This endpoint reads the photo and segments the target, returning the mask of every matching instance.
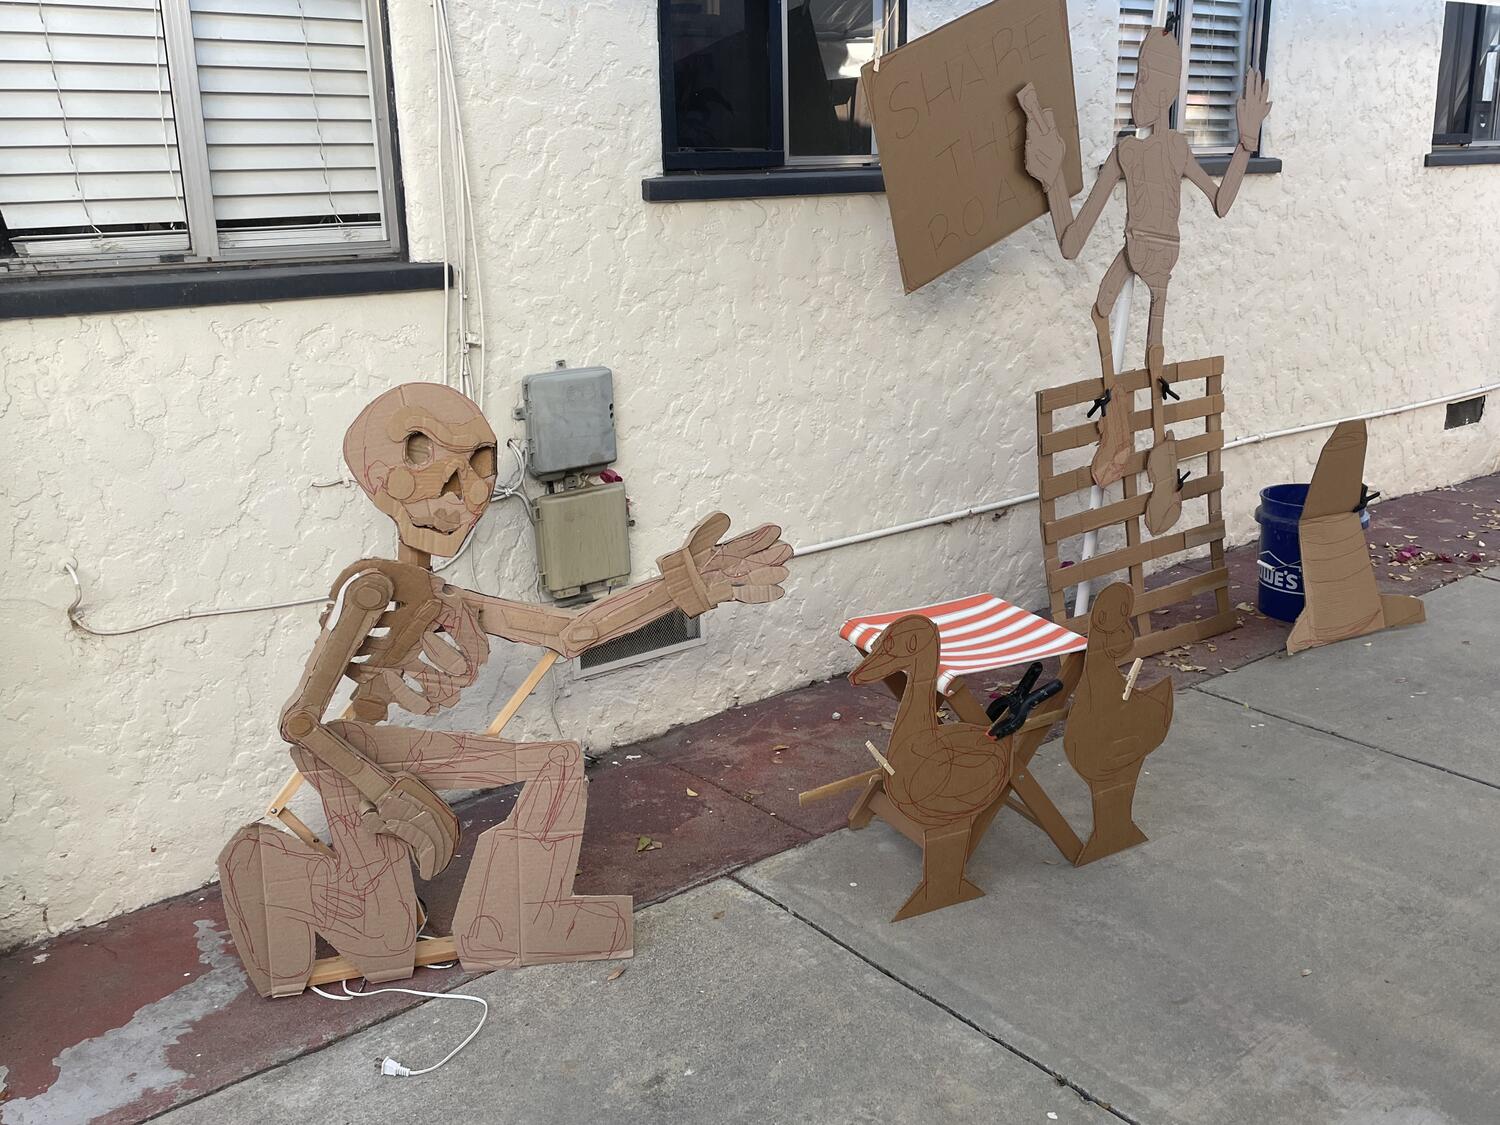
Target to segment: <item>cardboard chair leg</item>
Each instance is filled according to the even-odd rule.
[[[876,776],[870,780],[859,798],[851,809],[848,818],[848,825],[853,830],[859,830],[867,827],[874,815],[871,802],[877,793],[884,792],[884,783],[882,777]]]
[[[928,829],[923,843],[923,880],[891,921],[895,922],[984,896],[984,892],[964,876],[973,826],[972,822],[962,822],[956,825]]]

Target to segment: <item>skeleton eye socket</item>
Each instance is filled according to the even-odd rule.
[[[496,475],[496,451],[493,445],[485,445],[477,448],[470,457],[470,465],[474,472],[481,477],[487,477]]]
[[[404,445],[404,458],[409,465],[416,466],[424,465],[431,460],[434,452],[434,442],[427,434],[419,432],[414,432],[407,435]]]

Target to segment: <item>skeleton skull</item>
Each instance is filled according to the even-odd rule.
[[[400,385],[374,399],[357,417],[344,437],[344,458],[359,484],[380,510],[395,520],[401,542],[412,549],[446,557],[454,556],[489,504],[497,473],[495,434],[474,402],[452,388],[432,382]]]

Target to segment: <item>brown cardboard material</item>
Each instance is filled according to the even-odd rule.
[[[1340,423],[1325,444],[1319,458],[1299,522],[1305,604],[1287,639],[1288,654],[1393,627],[1425,621],[1425,609],[1420,599],[1406,595],[1381,595],[1378,590],[1368,546],[1359,516],[1363,495],[1363,474],[1368,440],[1365,421]]]
[[[1145,525],[1153,536],[1164,535],[1181,518],[1181,493],[1184,480],[1178,469],[1177,445],[1173,433],[1164,427],[1166,389],[1161,377],[1162,349],[1152,348],[1148,357],[1148,367],[1151,377],[1150,390],[1154,443],[1147,457],[1147,474],[1152,487],[1145,513]]]
[[[1146,756],[1165,740],[1173,715],[1173,684],[1168,678],[1143,691],[1133,691],[1134,670],[1128,681],[1118,667],[1134,650],[1136,638],[1130,623],[1135,595],[1126,583],[1114,583],[1102,590],[1093,604],[1082,678],[1066,721],[1063,749],[1071,765],[1088,784],[1093,808],[1093,829],[1076,861],[1079,866],[1141,843],[1148,839],[1132,819],[1133,796]]]
[[[945,697],[937,693],[940,641],[936,625],[924,615],[910,615],[890,624],[849,678],[853,684],[883,682],[900,701],[886,752],[876,755],[880,768],[800,794],[802,805],[857,787],[863,791],[849,813],[850,828],[864,828],[876,815],[923,848],[923,879],[892,920],[898,921],[982,896],[983,892],[964,876],[966,864],[1001,808],[1010,807],[1045,831],[1071,863],[1083,847],[1027,767],[1052,726],[1066,714],[1066,702],[1082,672],[1082,658],[1077,652],[1062,657],[1062,691],[1014,733],[998,741],[988,736],[989,720],[984,707],[961,680],[954,681]],[[937,708],[944,701],[958,717],[958,722],[941,722]]]
[[[1045,570],[1053,621],[1084,633],[1090,626],[1089,616],[1069,617],[1068,588],[1125,571],[1133,592],[1137,638],[1132,655],[1143,657],[1236,628],[1238,620],[1229,600],[1229,575],[1225,559],[1225,524],[1222,510],[1223,358],[1215,357],[1159,366],[1157,375],[1147,369],[1121,373],[1117,385],[1131,397],[1155,378],[1181,394],[1181,400],[1129,415],[1132,433],[1151,428],[1156,414],[1182,434],[1184,425],[1201,423],[1201,432],[1173,439],[1175,456],[1185,463],[1205,458],[1204,471],[1170,494],[1179,505],[1203,499],[1203,520],[1181,531],[1151,539],[1143,538],[1141,525],[1152,499],[1140,491],[1138,477],[1148,467],[1149,453],[1132,452],[1122,479],[1123,499],[1093,509],[1085,506],[1094,482],[1089,464],[1066,470],[1056,467],[1057,458],[1092,445],[1098,433],[1083,409],[1101,394],[1099,377],[1037,392],[1039,509]],[[1206,571],[1163,585],[1147,586],[1145,564],[1206,546]],[[1151,613],[1210,594],[1213,604],[1199,619],[1167,629],[1153,627]],[[1063,545],[1092,531],[1103,534],[1109,529],[1121,529],[1124,544],[1099,550],[1090,559],[1064,559]],[[1083,509],[1060,517],[1058,504],[1068,504]],[[1190,394],[1187,385],[1202,382],[1200,395]]]
[[[1153,27],[1142,41],[1132,102],[1133,122],[1150,134],[1121,138],[1106,160],[1080,212],[1075,217],[1070,198],[1076,193],[1070,173],[1077,132],[1060,129],[1046,90],[1023,89],[1017,97],[1026,117],[1025,168],[1045,189],[1056,238],[1064,258],[1076,259],[1095,227],[1114,189],[1123,180],[1126,186],[1125,244],[1104,275],[1092,312],[1101,358],[1103,393],[1100,397],[1099,447],[1092,468],[1094,481],[1102,487],[1123,478],[1133,450],[1127,443],[1131,431],[1110,415],[1133,413],[1131,401],[1118,402],[1109,317],[1130,273],[1148,285],[1151,301],[1147,338],[1148,368],[1161,353],[1168,285],[1180,251],[1181,192],[1184,179],[1202,190],[1220,217],[1227,214],[1236,196],[1271,105],[1266,84],[1255,70],[1246,74],[1245,93],[1236,106],[1240,138],[1223,178],[1216,184],[1195,158],[1185,135],[1169,127],[1169,114],[1180,87],[1181,48],[1171,31]]]
[[[578,896],[571,893],[585,821],[587,785],[580,746],[572,741],[513,743],[498,735],[553,662],[644,626],[678,608],[695,616],[731,599],[754,604],[779,599],[791,551],[772,524],[728,540],[729,519],[716,512],[697,526],[682,549],[662,558],[662,575],[577,610],[508,601],[451,586],[429,569],[431,556],[456,553],[488,505],[495,481],[495,436],[475,404],[449,387],[410,383],[381,395],[359,415],[344,441],[345,456],[357,481],[399,528],[400,560],[366,559],[346,569],[334,586],[323,628],[280,724],[299,774],[318,791],[329,821],[329,842],[323,845],[284,807],[299,783],[295,774],[270,803],[269,813],[299,832],[295,836],[263,823],[243,827],[220,852],[219,868],[231,933],[256,989],[266,996],[293,995],[307,986],[361,975],[378,982],[411,975],[414,965],[455,953],[469,970],[629,955],[632,948],[631,901],[626,896]],[[459,823],[438,792],[518,783],[524,786],[509,819],[479,836],[461,894],[452,937],[417,947],[419,916],[411,865],[426,879],[444,867],[458,848]],[[475,681],[488,655],[490,635],[544,649],[541,660],[483,735],[389,725],[390,707],[425,716],[450,708]],[[355,683],[351,706],[339,720],[324,717],[343,679]],[[321,934],[341,956],[315,963],[314,939]]]
[[[1067,146],[1058,181],[1073,195],[1082,190],[1071,51],[1065,0],[995,0],[865,65],[860,80],[870,105],[905,292],[912,292],[1047,212],[1048,200],[1023,168],[1024,122],[1014,99],[1022,87],[1032,83],[1053,109],[1055,127]]]

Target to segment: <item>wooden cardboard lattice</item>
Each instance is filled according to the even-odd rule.
[[[1061,471],[1054,466],[1057,455],[1093,446],[1098,439],[1098,425],[1084,417],[1085,409],[1104,391],[1101,376],[1037,392],[1038,472],[1042,542],[1051,613],[1056,622],[1081,633],[1088,630],[1089,614],[1071,615],[1066,590],[1088,580],[1097,589],[1106,576],[1127,571],[1134,598],[1134,615],[1138,636],[1132,656],[1144,657],[1233,629],[1238,621],[1229,601],[1222,506],[1223,357],[1213,357],[1164,365],[1160,376],[1182,398],[1164,407],[1165,423],[1177,425],[1177,456],[1185,464],[1202,458],[1181,490],[1182,501],[1206,498],[1206,519],[1197,525],[1152,539],[1142,534],[1150,491],[1138,478],[1147,468],[1147,450],[1134,450],[1125,464],[1122,499],[1109,496],[1099,508],[1088,508],[1088,495],[1094,483],[1089,463]],[[1208,569],[1147,589],[1145,565],[1206,546]],[[1135,410],[1136,392],[1150,388],[1151,374],[1145,369],[1119,374],[1114,391],[1128,405],[1131,433],[1154,430],[1152,409]],[[1213,614],[1165,629],[1153,629],[1150,614],[1211,593]],[[1123,545],[1100,546],[1089,559],[1073,548],[1071,565],[1065,565],[1063,543],[1095,531],[1102,539],[1115,527],[1123,530]],[[1059,503],[1081,495],[1082,510],[1058,516]],[[1183,437],[1182,423],[1200,423],[1203,432]],[[1203,391],[1195,397],[1187,393],[1184,385],[1202,381]]]

